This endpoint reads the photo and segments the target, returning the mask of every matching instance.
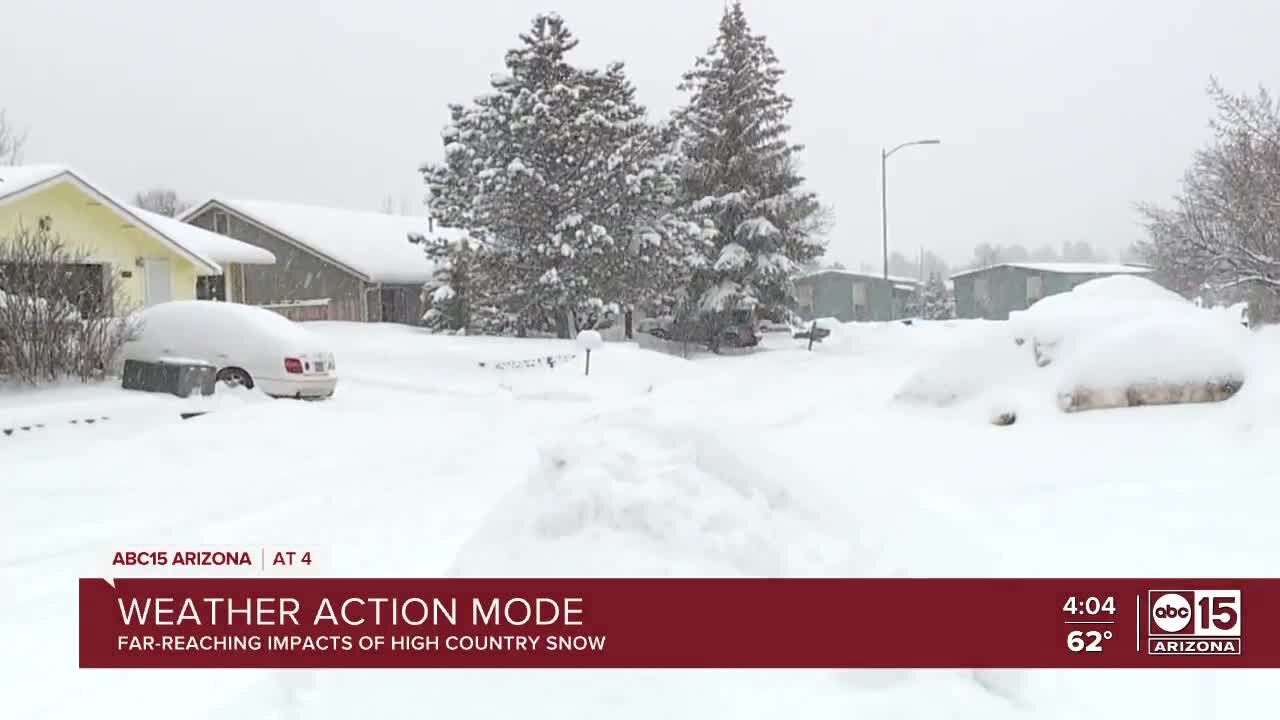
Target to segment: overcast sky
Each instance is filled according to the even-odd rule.
[[[1280,3],[1269,0],[881,0],[745,0],[753,30],[766,34],[787,70],[783,88],[796,99],[792,121],[809,183],[836,212],[828,256],[847,263],[880,263],[879,149],[919,137],[941,137],[941,146],[908,148],[889,160],[890,247],[914,255],[922,245],[958,262],[979,242],[1039,244],[1083,240],[1114,251],[1140,236],[1131,203],[1168,197],[1193,151],[1208,138],[1205,84],[1214,73],[1231,89],[1280,88],[1275,40],[1280,30]],[[678,77],[713,40],[724,0],[471,0],[221,0],[204,4],[163,0],[9,0],[0,50],[0,107],[30,132],[26,161],[68,163],[118,194],[166,184],[191,200],[213,193],[375,210],[388,194],[420,211],[425,192],[415,167],[441,156],[440,129],[447,119],[446,105],[478,95],[536,11],[558,10],[581,40],[576,61],[591,66],[622,59],[651,113],[665,113],[679,102]]]

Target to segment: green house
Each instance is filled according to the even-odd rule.
[[[1024,310],[1043,297],[1069,291],[1077,285],[1096,278],[1122,274],[1144,274],[1150,272],[1150,268],[1134,265],[1094,263],[1005,263],[959,273],[950,276],[954,286],[957,317],[1007,320],[1011,312]]]
[[[884,321],[904,318],[904,309],[918,283],[913,278],[886,277],[835,269],[825,269],[796,276],[793,280],[799,315],[806,320],[828,317],[833,317],[843,322],[858,321]]]

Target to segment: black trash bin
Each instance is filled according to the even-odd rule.
[[[213,365],[200,361],[181,359],[165,359],[157,362],[133,360],[127,360],[124,365],[122,383],[123,388],[153,392],[166,393],[185,398],[197,392],[205,396],[214,394],[216,386],[216,369]]]

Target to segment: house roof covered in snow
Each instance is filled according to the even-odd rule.
[[[1151,268],[1145,266],[1129,264],[1078,262],[1008,262],[953,273],[950,277],[954,278],[1002,267],[1009,267],[1035,271],[1059,274],[1094,275],[1141,274],[1151,272]]]
[[[58,165],[0,167],[0,204],[13,201],[56,183],[65,181],[73,183],[136,226],[176,252],[192,261],[203,273],[222,274],[224,263],[273,264],[276,258],[270,252],[225,236],[194,227],[170,218],[129,205],[89,180],[81,172]]]
[[[395,284],[417,284],[430,280],[434,267],[419,244],[411,241],[411,236],[456,240],[466,235],[459,231],[431,226],[427,217],[408,216],[288,203],[245,200],[216,196],[182,214],[182,220],[189,220],[215,205],[227,210],[369,282]]]
[[[221,263],[262,264],[275,264],[276,258],[272,253],[262,248],[159,214],[147,211],[140,208],[131,208],[138,214],[159,229],[194,251]]]
[[[879,280],[884,280],[883,274],[873,273],[855,272],[843,269],[833,268],[824,268],[798,273],[793,279],[805,279],[828,275],[842,276],[856,278]],[[889,275],[888,280],[896,285],[914,287],[920,284],[919,279]]]

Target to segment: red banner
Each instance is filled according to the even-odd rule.
[[[1244,668],[1280,668],[1280,580],[930,579],[529,579],[286,579],[155,579],[80,579],[80,666],[88,668]]]

